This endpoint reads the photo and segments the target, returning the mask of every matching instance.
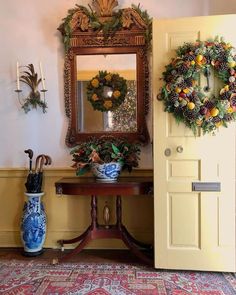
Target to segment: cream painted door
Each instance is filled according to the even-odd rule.
[[[236,15],[199,17],[169,20],[155,20],[153,26],[153,75],[154,97],[154,175],[155,239],[155,267],[169,269],[183,269],[217,271],[235,271],[235,128],[235,123],[231,124],[229,128],[222,127],[214,136],[200,134],[196,137],[183,125],[177,125],[173,117],[163,111],[163,103],[158,101],[156,97],[162,83],[159,79],[166,65],[170,63],[171,59],[175,54],[174,50],[185,42],[193,42],[197,39],[204,40],[217,35],[224,36],[226,41],[231,42],[236,48],[236,36],[235,31]],[[221,182],[221,192],[202,192],[192,190],[192,182]],[[170,156],[165,155],[165,149],[170,149]],[[181,153],[177,151],[177,147],[184,148]]]

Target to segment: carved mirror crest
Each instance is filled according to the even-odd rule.
[[[117,9],[118,1],[112,0],[94,0],[89,8],[78,5],[73,9],[69,10],[67,17],[63,19],[63,23],[58,28],[62,34],[65,47],[65,53],[64,83],[66,115],[69,117],[69,125],[66,138],[66,144],[71,147],[93,136],[97,137],[105,135],[110,135],[124,137],[124,136],[132,141],[139,141],[146,144],[149,140],[149,136],[146,123],[146,116],[149,110],[149,72],[148,51],[151,35],[151,20],[146,11],[142,11],[138,6],[132,6],[131,8]],[[114,110],[101,111],[93,108],[88,98],[88,86],[94,78],[98,77],[101,72],[105,72],[112,75],[116,74],[126,81],[127,92],[125,92],[125,100]],[[109,92],[118,94],[110,99],[109,104],[123,93],[119,88]],[[91,97],[95,100],[99,100],[100,98],[96,91]],[[104,89],[108,87],[104,84]]]

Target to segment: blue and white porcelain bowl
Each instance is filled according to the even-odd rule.
[[[91,164],[91,170],[97,181],[112,182],[116,181],[120,173],[122,166],[120,163],[116,162],[109,162],[111,163],[107,163],[101,164],[95,163]]]

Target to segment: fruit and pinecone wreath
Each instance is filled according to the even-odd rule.
[[[203,134],[213,132],[221,126],[227,127],[228,122],[236,120],[236,55],[235,48],[229,43],[227,43],[222,39],[216,38],[212,40],[202,41],[197,40],[195,43],[186,43],[176,50],[176,57],[172,59],[171,63],[166,66],[166,70],[162,73],[163,77],[164,83],[158,95],[158,99],[164,102],[165,111],[173,114],[177,122],[182,122],[196,134],[197,131],[200,127],[203,131]],[[212,72],[220,79],[222,86],[218,95],[211,94],[208,98],[207,93],[211,90],[209,78]],[[199,84],[201,73],[205,76],[207,84],[203,89]]]

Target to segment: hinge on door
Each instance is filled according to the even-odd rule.
[[[192,185],[192,191],[197,191],[202,192],[200,191],[206,192],[204,191],[212,192],[210,191],[216,192],[220,192],[221,190],[221,183],[219,182],[193,182]]]

